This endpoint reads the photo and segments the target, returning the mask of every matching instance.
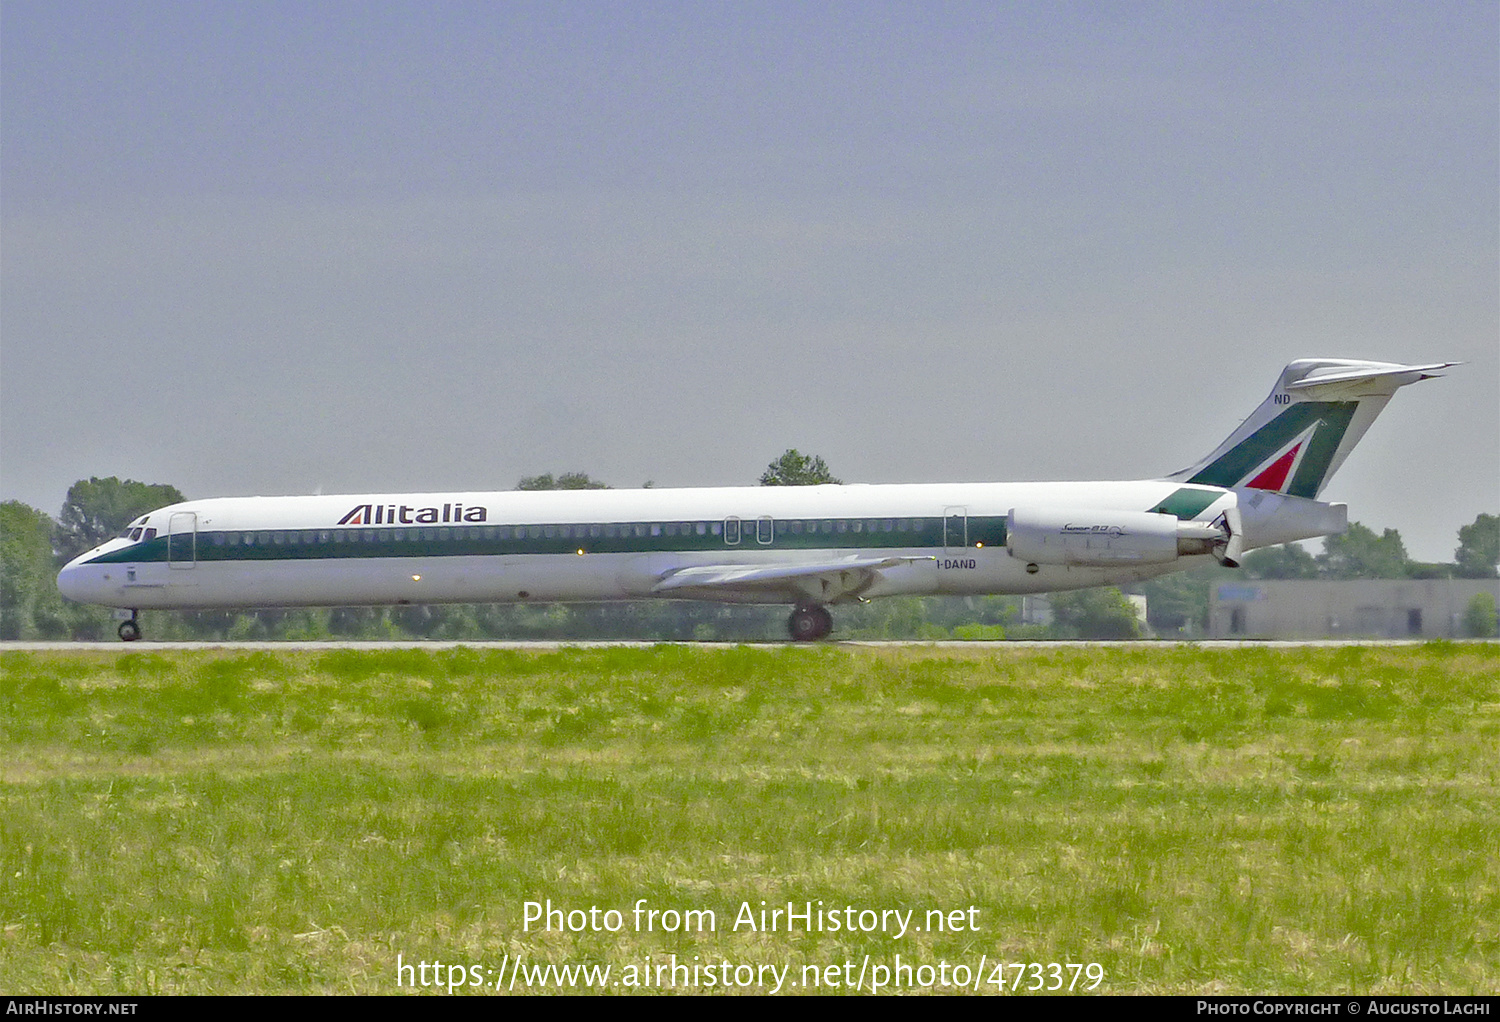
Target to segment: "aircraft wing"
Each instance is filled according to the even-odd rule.
[[[757,565],[747,564],[693,566],[674,570],[664,575],[653,588],[653,594],[709,597],[736,592],[749,594],[784,593],[793,599],[805,597],[821,603],[831,603],[856,598],[869,589],[879,578],[882,571],[914,562],[936,560],[930,556],[896,556],[880,558],[856,558],[792,564]]]

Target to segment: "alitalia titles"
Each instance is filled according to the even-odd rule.
[[[445,503],[440,507],[417,507],[393,504],[389,505],[365,503],[354,507],[339,520],[338,525],[372,525],[461,523],[482,523],[487,521],[487,509],[482,506],[466,507],[460,503]]]

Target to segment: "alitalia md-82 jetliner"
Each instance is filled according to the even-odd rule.
[[[600,601],[660,598],[792,605],[789,630],[794,640],[820,640],[832,631],[831,605],[892,595],[1037,593],[1130,583],[1211,561],[1234,566],[1248,549],[1342,532],[1347,526],[1347,506],[1316,498],[1398,387],[1431,377],[1455,363],[1408,365],[1346,359],[1303,359],[1286,366],[1266,400],[1212,452],[1191,467],[1156,479],[1115,482],[958,483],[224,498],[185,501],[152,512],[131,523],[122,535],[72,560],[59,574],[60,591],[72,600],[131,610],[118,632],[125,641],[141,637],[138,610],[418,604],[451,602]]]

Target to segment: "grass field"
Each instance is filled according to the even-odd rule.
[[[532,972],[545,964],[612,969],[604,989],[777,989],[805,992],[815,969],[822,990],[886,976],[893,989],[1007,988],[1093,985],[1083,965],[1102,969],[1099,993],[1490,993],[1500,990],[1500,646],[1444,645],[1288,650],[1165,648],[1018,650],[793,648],[446,651],[7,653],[0,657],[0,990],[9,993],[393,993],[415,988],[550,990],[569,981]],[[821,911],[914,912],[906,933],[793,926],[732,927],[743,906],[759,910]],[[527,924],[526,903],[548,903],[574,916]],[[648,933],[632,910],[658,910]]]

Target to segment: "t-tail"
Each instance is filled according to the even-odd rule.
[[[1349,359],[1301,359],[1287,365],[1269,396],[1221,445],[1197,464],[1166,477],[1172,481],[1258,491],[1315,500],[1398,388],[1435,376],[1456,363],[1408,365]]]

